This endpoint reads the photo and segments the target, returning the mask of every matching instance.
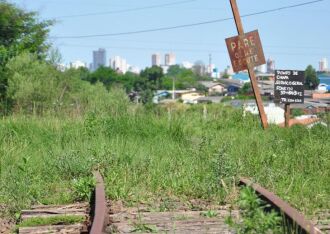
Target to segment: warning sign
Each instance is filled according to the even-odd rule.
[[[259,35],[258,30],[257,30],[241,35],[229,38],[226,39],[226,43],[232,64],[234,72],[242,71],[247,69],[250,64],[251,67],[255,67],[266,63],[261,43]]]
[[[258,30],[257,30],[241,35],[234,37],[227,38],[226,41],[227,47],[234,72],[242,71],[247,69],[249,64],[251,67],[255,67],[266,63],[266,62],[259,35]]]

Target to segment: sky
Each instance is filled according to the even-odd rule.
[[[55,24],[50,30],[50,40],[54,48],[58,48],[62,55],[63,63],[80,60],[90,64],[92,60],[92,51],[101,48],[105,48],[107,52],[107,60],[117,55],[127,59],[129,64],[143,68],[151,65],[151,54],[161,52],[163,60],[164,53],[172,52],[176,54],[177,64],[186,61],[193,63],[201,60],[208,65],[210,53],[212,57],[212,62],[222,71],[230,62],[225,42],[225,38],[237,35],[235,23],[232,19],[221,22],[177,29],[137,34],[83,38],[66,38],[64,37],[91,35],[112,34],[189,24],[232,17],[232,13],[229,0],[7,0],[28,11],[38,11],[40,19],[57,19]],[[316,3],[269,13],[242,18],[245,32],[253,31],[258,28],[263,46],[265,57],[275,59],[276,69],[304,69],[310,64],[318,69],[318,63],[323,57],[330,59],[330,16],[330,0],[324,0]],[[308,2],[313,0],[237,0],[238,7],[242,15]]]

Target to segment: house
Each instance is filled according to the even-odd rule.
[[[198,99],[202,97],[205,97],[205,95],[202,95],[196,92],[190,92],[192,93],[187,93],[182,95],[181,97],[181,101],[182,99],[183,103],[188,104],[196,104],[198,103]]]
[[[234,95],[232,94],[237,94],[240,88],[240,86],[234,84],[230,84],[227,88],[228,94]]]
[[[210,95],[222,94],[225,93],[227,91],[224,85],[222,85],[219,83],[214,82],[210,81],[200,81],[199,83],[205,87],[206,88],[207,88],[209,96]]]

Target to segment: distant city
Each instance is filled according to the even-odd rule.
[[[201,60],[194,63],[188,61],[184,61],[179,64],[176,60],[176,56],[174,52],[169,52],[163,55],[160,53],[155,53],[151,55],[151,66],[157,66],[162,67],[164,74],[167,74],[169,67],[174,65],[178,65],[183,68],[190,69],[197,66],[198,64],[199,74],[208,76],[219,79],[224,77],[231,78],[233,77],[237,79],[242,76],[235,76],[232,68],[230,65],[224,66],[223,70],[217,67],[212,61],[212,54],[209,55],[209,60],[208,64],[204,64]],[[61,70],[65,70],[71,68],[78,68],[83,67],[93,71],[97,70],[101,66],[111,68],[119,73],[124,74],[128,72],[139,74],[141,70],[139,67],[129,64],[126,59],[118,55],[114,56],[107,60],[107,53],[105,49],[101,48],[92,52],[92,63],[88,64],[86,62],[78,60],[71,62],[68,64],[60,64],[59,66]],[[266,64],[259,66],[255,68],[256,72],[265,76],[272,76],[276,68],[276,64],[274,59],[268,58]],[[317,72],[322,73],[329,72],[329,64],[327,58],[322,58],[319,62]],[[245,80],[249,77],[244,77],[243,80]]]

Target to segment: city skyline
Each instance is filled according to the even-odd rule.
[[[57,19],[57,23],[50,30],[50,41],[54,46],[59,48],[65,63],[79,59],[90,62],[90,51],[100,48],[105,48],[111,56],[120,55],[135,65],[142,68],[150,65],[150,54],[157,52],[164,53],[171,51],[176,54],[176,58],[178,62],[188,61],[193,62],[201,60],[208,64],[209,53],[213,55],[213,62],[217,67],[224,68],[231,63],[225,47],[225,38],[237,35],[236,29],[233,20],[178,29],[119,36],[86,38],[56,38],[68,36],[102,34],[124,32],[187,24],[222,18],[232,17],[229,1],[223,1],[209,0],[205,1],[197,0],[166,7],[158,7],[136,11],[124,11],[131,8],[149,6],[157,3],[147,0],[142,0],[138,2],[129,0],[124,2],[117,0],[107,1],[103,0],[89,1],[78,1],[50,0],[46,2],[42,0],[36,0],[32,2],[28,0],[13,0],[12,2],[26,9],[38,11],[42,19]],[[330,50],[324,42],[324,38],[329,37],[329,32],[323,29],[330,25],[326,17],[330,7],[329,1],[323,1],[311,5],[243,18],[244,27],[246,32],[258,29],[260,34],[266,57],[272,57],[276,62],[277,67],[283,69],[304,69],[310,64],[317,69],[321,58],[330,58]],[[258,0],[245,1],[239,0],[238,4],[242,15],[300,3],[304,0],[294,0],[290,1],[282,0],[261,4]],[[106,12],[101,15],[97,12]],[[97,14],[86,15],[93,12]]]
[[[105,63],[101,66],[109,67],[120,72],[125,73],[128,71],[132,71],[135,73],[147,67],[158,66],[163,68],[166,73],[169,67],[173,65],[179,65],[188,69],[191,69],[194,64],[189,61],[185,61],[177,62],[175,53],[170,52],[162,54],[160,53],[155,53],[151,54],[151,63],[146,66],[141,68],[133,64],[128,64],[127,60],[122,57],[118,55],[113,56],[108,60],[110,64]],[[273,73],[277,69],[276,62],[272,57],[268,57],[265,64],[255,67],[256,71],[264,73]],[[212,63],[212,60],[210,60],[211,54],[209,56],[209,64],[205,63],[204,64],[208,74],[212,73],[213,69],[217,69],[217,72],[226,73],[227,69],[232,69],[231,63],[222,67],[219,67]],[[323,72],[329,72],[328,59],[326,58],[321,58],[318,63],[318,66],[315,66],[316,71]],[[77,59],[68,63],[67,67],[70,68],[87,67],[88,62]],[[105,62],[107,60],[106,56],[107,52],[104,48],[100,48],[93,52],[93,60],[96,54],[101,51],[104,55]],[[89,68],[90,70],[94,70],[94,61]],[[199,59],[196,63],[201,62]],[[164,59],[162,61],[162,55]]]

